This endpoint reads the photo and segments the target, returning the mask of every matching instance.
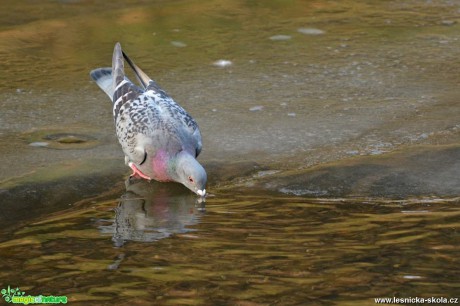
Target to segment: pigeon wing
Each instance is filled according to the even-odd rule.
[[[161,134],[166,137],[175,133],[183,135],[175,140],[183,143],[182,147],[191,147],[189,150],[197,157],[201,151],[202,146],[201,135],[198,126],[195,120],[178,104],[154,81],[135,64],[125,52],[122,52],[123,57],[132,69],[145,91],[144,95],[144,99],[149,102],[149,107],[151,116],[150,121],[158,128],[152,130],[151,133],[156,135]]]

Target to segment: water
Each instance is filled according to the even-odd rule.
[[[15,230],[3,230],[0,251],[2,259],[0,277],[10,284],[20,285],[21,290],[44,294],[66,295],[73,305],[146,305],[150,304],[171,305],[261,305],[337,304],[372,305],[375,297],[391,297],[430,296],[458,297],[459,238],[458,231],[460,216],[459,201],[416,201],[322,200],[240,192],[218,193],[208,198],[205,206],[183,188],[171,188],[159,184],[142,182],[129,185],[119,198],[100,196],[76,204],[57,213],[36,218]]]
[[[220,1],[52,1],[40,3],[4,0],[0,4],[0,108],[0,224],[0,273],[3,288],[16,285],[28,294],[67,295],[74,305],[332,305],[374,305],[374,297],[459,296],[458,274],[460,159],[459,85],[460,4],[455,1]],[[179,185],[125,182],[128,171],[115,136],[109,100],[89,78],[89,70],[109,65],[114,42],[119,41],[129,56],[195,117],[203,133],[204,147],[200,160],[208,171],[210,196],[204,204]]]

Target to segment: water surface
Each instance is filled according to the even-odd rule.
[[[304,198],[231,193],[216,194],[207,199],[206,208],[185,190],[137,182],[120,195],[119,199],[101,197],[81,202],[68,209],[32,220],[25,226],[13,231],[3,230],[0,251],[3,258],[0,275],[11,284],[21,284],[21,289],[30,292],[67,295],[73,305],[140,305],[149,304],[174,305],[263,305],[336,304],[372,305],[375,297],[443,296],[452,297],[458,296],[459,237],[458,230],[460,219],[459,201],[393,201],[315,200]],[[22,273],[11,273],[11,268]]]
[[[454,1],[219,1],[48,1],[34,2],[5,0],[0,2],[0,107],[0,224],[0,275],[3,287],[18,287],[32,295],[67,295],[71,305],[374,305],[374,297],[459,297],[459,275],[460,115],[459,92],[460,4]],[[130,57],[193,115],[202,129],[204,148],[200,160],[208,170],[210,195],[204,204],[179,185],[125,181],[128,172],[115,136],[109,100],[88,77],[89,70],[109,65],[115,41],[119,41]]]

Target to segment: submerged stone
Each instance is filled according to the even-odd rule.
[[[285,194],[310,197],[369,197],[399,199],[414,197],[457,197],[460,193],[460,145],[447,145],[443,146],[425,146],[415,147],[405,150],[380,155],[366,156],[358,156],[342,161],[323,165],[303,170],[297,170],[278,173],[260,178],[252,183],[250,188],[262,189]]]

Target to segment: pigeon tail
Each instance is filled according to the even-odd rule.
[[[118,42],[117,42],[114,48],[112,60],[113,87],[114,89],[125,79],[124,66],[124,62],[120,43]]]
[[[152,81],[149,76],[142,71],[128,56],[123,50],[122,53],[124,58],[133,70],[135,74],[137,79],[141,84],[143,86],[144,90],[147,89],[148,86],[151,81]]]
[[[153,80],[136,65],[123,50],[122,53],[124,58],[135,73],[137,79],[142,86],[142,87],[144,91],[148,90],[152,90],[155,92],[160,93],[164,95],[168,94]]]
[[[117,42],[114,48],[112,60],[112,78],[113,94],[112,99],[113,103],[113,114],[116,121],[118,116],[121,108],[127,102],[134,100],[144,91],[138,87],[131,82],[125,75],[124,70],[124,61],[123,54],[120,43]]]
[[[110,68],[99,68],[91,71],[90,74],[91,77],[97,84],[110,98],[111,99],[113,98],[114,90],[112,78],[112,69]]]

